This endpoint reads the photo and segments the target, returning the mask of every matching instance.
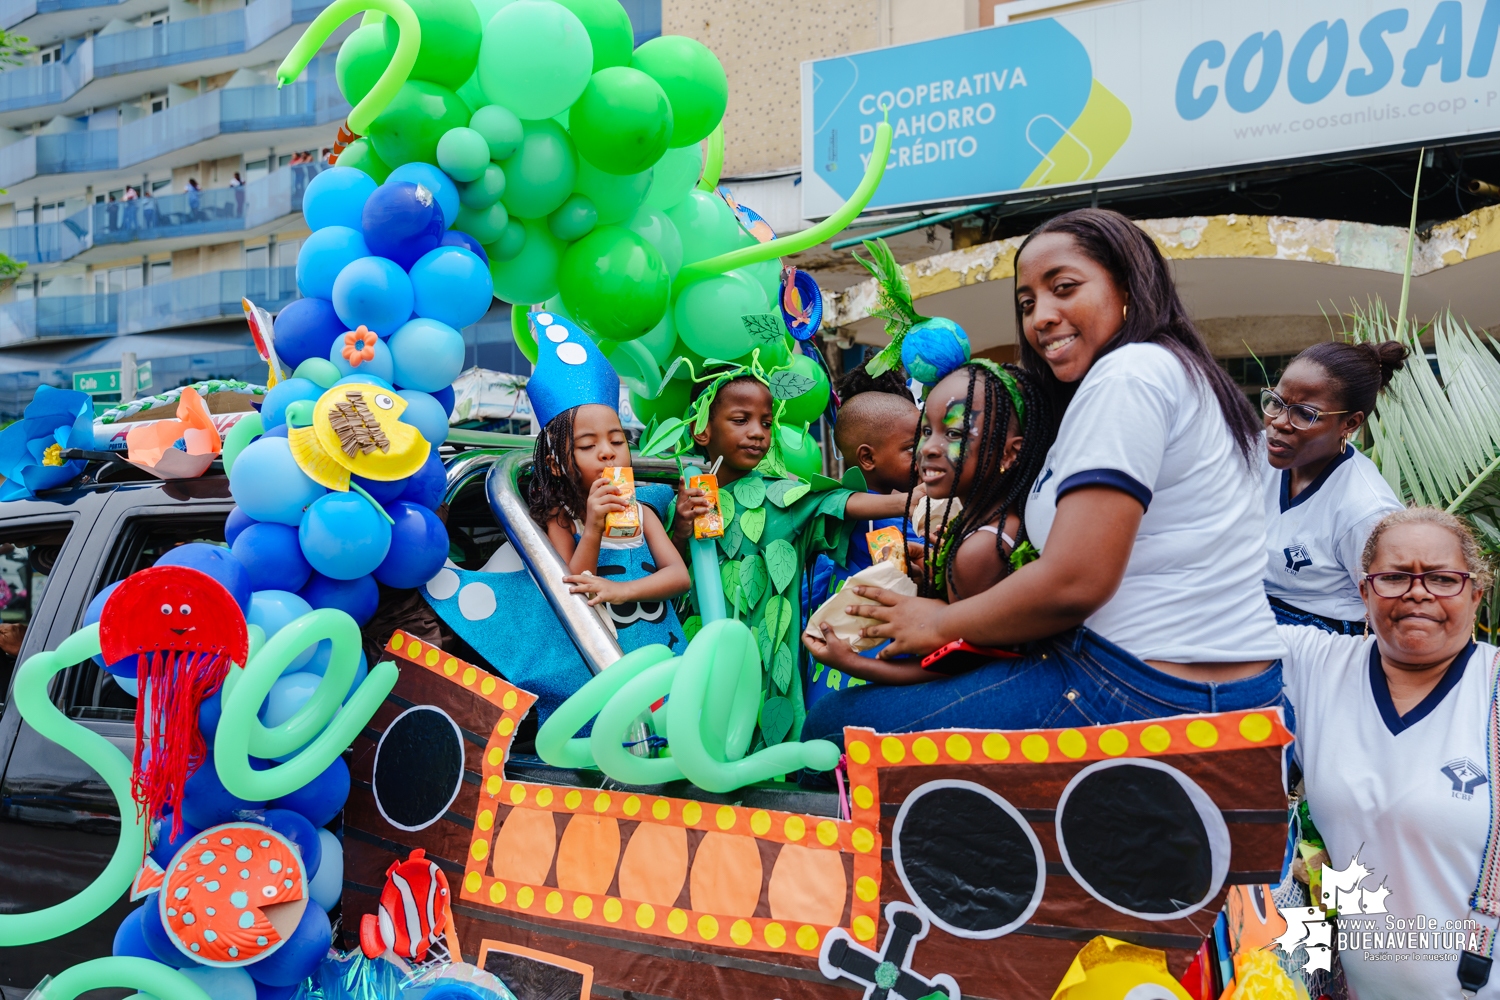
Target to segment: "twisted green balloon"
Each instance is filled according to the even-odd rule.
[[[179,971],[161,963],[136,957],[106,957],[75,965],[43,984],[34,995],[39,1000],[72,1000],[91,990],[111,988],[134,988],[160,1000],[211,1000],[209,994]]]
[[[119,810],[121,826],[118,844],[106,868],[87,888],[69,899],[41,910],[22,913],[0,914],[0,946],[13,947],[46,941],[78,929],[105,912],[130,888],[145,852],[145,825],[131,793],[132,761],[103,737],[66,718],[48,696],[49,683],[56,674],[101,652],[97,622],[66,638],[55,651],[38,652],[21,665],[15,676],[14,697],[22,717],[38,733],[79,757],[107,782]],[[52,992],[69,972],[52,982],[43,996],[70,999],[91,985],[66,994]],[[190,1000],[185,994],[172,1000]]]
[[[397,48],[390,62],[372,89],[354,106],[347,119],[349,129],[362,136],[368,134],[371,123],[388,105],[406,82],[415,64],[421,41],[421,27],[416,15],[404,0],[334,0],[311,23],[277,69],[278,88],[294,82],[321,47],[344,21],[360,12],[375,11],[394,19],[399,29]]]
[[[703,191],[711,193],[715,191],[722,173],[725,149],[722,119],[710,135],[703,168],[697,188]]]
[[[652,644],[630,652],[593,677],[552,713],[538,731],[535,743],[538,755],[546,762],[556,767],[577,768],[595,766],[590,738],[576,738],[575,734],[597,714],[630,681],[647,668],[674,658],[669,648],[660,644]],[[623,723],[615,735],[624,733],[627,727]],[[639,716],[638,711],[628,722]]]
[[[255,802],[280,798],[316,779],[360,733],[394,687],[399,672],[393,661],[381,661],[345,705],[344,698],[352,687],[360,653],[360,632],[352,617],[337,609],[318,609],[287,624],[255,652],[244,668],[231,667],[223,687],[223,713],[214,739],[214,763],[221,782],[232,795]],[[327,671],[311,699],[290,719],[270,729],[261,723],[257,714],[275,682],[304,649],[324,639],[332,640],[332,653]],[[289,753],[303,747],[295,756],[269,771],[254,771],[248,757],[268,759]]]

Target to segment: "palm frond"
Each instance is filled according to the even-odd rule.
[[[884,320],[886,333],[891,342],[867,363],[867,372],[874,377],[894,367],[899,360],[902,339],[911,327],[928,318],[916,312],[911,291],[902,268],[883,238],[862,242],[870,255],[869,260],[853,252],[854,257],[877,281],[877,301],[870,314]]]

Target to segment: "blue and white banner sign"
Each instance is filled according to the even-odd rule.
[[[872,208],[890,208],[982,198],[1035,188],[1073,186],[1202,171],[1500,132],[1500,73],[1495,58],[1500,29],[1500,0],[1415,0],[1391,7],[1392,0],[1124,0],[1118,3],[921,42],[802,63],[803,211],[807,218],[826,217],[856,189],[873,146],[876,125],[889,117],[895,142]]]

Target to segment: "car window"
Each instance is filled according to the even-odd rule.
[[[507,543],[507,537],[490,507],[485,489],[486,475],[482,473],[470,477],[449,501],[446,514],[446,521],[450,542],[449,558],[462,569],[481,570],[502,544]]]
[[[73,522],[62,523],[34,526],[15,531],[0,531],[0,700],[6,692],[35,609],[39,608],[55,562]]]
[[[128,522],[99,579],[89,593],[90,600],[107,586],[155,563],[163,554],[189,541],[225,545],[224,525],[228,513],[194,512],[182,514],[137,517]],[[137,697],[91,660],[70,669],[65,677],[62,694],[66,712],[71,718],[122,721],[134,721]],[[80,608],[80,617],[75,627],[82,626],[82,612]]]

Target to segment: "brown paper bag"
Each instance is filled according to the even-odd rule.
[[[852,588],[859,585],[883,588],[904,596],[915,596],[917,586],[891,561],[876,564],[854,574],[840,591],[829,598],[810,615],[805,634],[822,640],[823,634],[819,626],[825,621],[831,626],[836,636],[844,641],[856,652],[862,652],[881,644],[882,639],[859,636],[860,628],[878,623],[874,619],[850,616],[845,609],[852,604],[873,603],[868,599],[856,595]]]

